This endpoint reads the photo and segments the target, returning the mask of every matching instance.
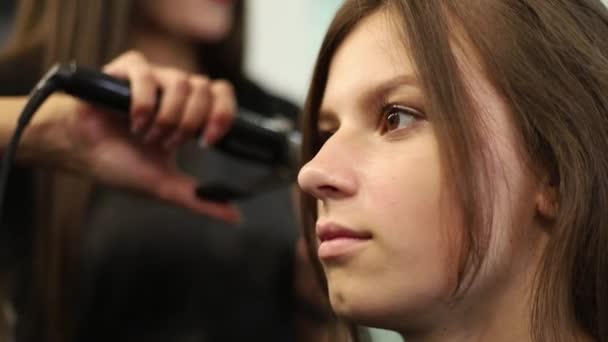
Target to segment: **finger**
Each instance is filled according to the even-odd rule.
[[[166,141],[165,146],[169,150],[179,145],[184,141],[197,133],[204,124],[207,119],[210,106],[210,83],[209,79],[203,76],[190,76],[190,87],[191,91],[183,111],[181,122],[173,136]]]
[[[202,143],[205,145],[211,145],[221,138],[228,130],[232,124],[236,115],[237,103],[233,88],[231,84],[224,80],[216,80],[210,86],[210,91],[212,99],[212,103],[208,119],[202,137]]]
[[[104,67],[104,71],[116,77],[129,79],[131,90],[131,106],[130,110],[131,120],[131,128],[134,133],[137,133],[143,129],[154,116],[156,108],[158,83],[154,75],[152,68],[143,55],[137,52],[128,52],[118,58],[113,62]]]
[[[150,126],[144,139],[145,143],[154,143],[174,133],[181,121],[182,114],[191,90],[188,74],[175,69],[165,68],[159,68],[155,70],[155,76],[160,83],[163,94],[158,112],[153,122]]]
[[[163,200],[191,210],[197,213],[213,217],[229,223],[237,224],[241,222],[241,216],[239,212],[233,205],[213,202],[199,199],[195,193],[197,182],[194,178],[181,174],[176,174],[165,178],[157,188],[156,196]]]

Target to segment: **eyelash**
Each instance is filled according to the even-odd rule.
[[[381,106],[382,109],[379,117],[378,128],[382,135],[395,131],[407,128],[423,117],[423,114],[419,111],[413,108],[406,106],[390,103],[386,103]],[[388,127],[388,125],[392,115],[393,119],[395,113],[398,117],[399,114],[404,114],[408,115],[412,118],[412,122],[408,123],[403,127],[397,127],[392,130]]]
[[[411,107],[396,104],[392,103],[383,103],[380,107],[381,109],[378,121],[378,129],[380,129],[382,135],[391,132],[386,129],[386,125],[388,121],[390,114],[398,112],[404,113],[413,117],[414,122],[407,125],[408,126],[423,118],[424,116],[421,111],[418,110]],[[334,131],[318,131],[318,143],[317,150],[321,148],[328,139],[333,135]],[[407,128],[406,126],[401,128]]]

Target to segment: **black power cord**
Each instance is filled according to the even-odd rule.
[[[15,154],[24,131],[27,126],[36,112],[48,97],[58,89],[58,85],[52,76],[57,71],[55,66],[35,87],[28,97],[27,102],[18,119],[16,127],[12,136],[4,152],[0,173],[0,223],[3,222],[5,204],[4,204],[9,173],[15,158]]]

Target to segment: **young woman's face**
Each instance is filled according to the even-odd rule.
[[[333,57],[320,112],[319,129],[333,133],[313,159],[301,169],[298,180],[301,188],[318,199],[318,219],[316,227],[319,257],[326,273],[331,303],[336,312],[365,324],[396,329],[425,326],[444,317],[454,317],[451,300],[457,283],[461,231],[461,213],[452,185],[459,180],[445,177],[433,124],[424,117],[425,97],[417,83],[414,67],[406,56],[401,36],[394,32],[385,12],[378,12],[363,20],[342,44]],[[488,112],[486,123],[488,140],[496,167],[491,169],[496,195],[490,249],[481,271],[470,289],[471,294],[491,305],[515,275],[529,266],[540,240],[540,233],[528,228],[532,226],[538,189],[535,178],[525,165],[516,146],[516,136],[504,104],[480,73],[471,68],[465,76],[480,108]]]
[[[224,39],[233,27],[235,0],[140,0],[139,3],[144,16],[160,28],[189,39],[209,42],[218,41]]]

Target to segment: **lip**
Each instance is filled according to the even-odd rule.
[[[318,240],[320,241],[318,249],[318,255],[320,259],[325,260],[333,259],[346,256],[356,251],[372,238],[371,234],[367,232],[358,231],[333,222],[329,222],[325,223],[318,223],[316,227],[316,232]]]

